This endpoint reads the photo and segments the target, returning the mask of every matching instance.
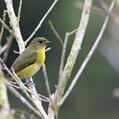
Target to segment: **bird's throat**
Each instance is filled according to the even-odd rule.
[[[36,63],[42,65],[44,63],[45,59],[45,49],[38,49],[37,52],[37,58]]]

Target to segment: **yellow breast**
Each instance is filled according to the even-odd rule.
[[[45,49],[41,49],[37,50],[37,58],[35,59],[37,59],[35,63],[28,66],[24,69],[23,70],[16,73],[18,77],[22,78],[21,79],[30,77],[34,75],[40,68],[43,63],[44,63],[45,59]]]
[[[37,73],[41,66],[42,65],[39,65],[35,63],[33,64],[32,64],[24,69],[16,73],[18,77],[22,79],[27,78],[32,76],[36,73]]]
[[[42,65],[44,63],[45,59],[45,49],[41,49],[37,50],[37,59],[36,63]]]

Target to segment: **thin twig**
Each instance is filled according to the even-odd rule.
[[[108,22],[109,20],[109,16],[106,16],[106,17],[103,24],[98,36],[92,47],[89,52],[81,66],[75,76],[72,82],[71,83],[71,84],[65,94],[60,103],[60,105],[62,105],[68,96],[71,92],[74,87],[79,79],[79,78],[81,75],[87,64],[91,58],[98,45],[101,40],[105,30]],[[109,9],[109,12],[111,12],[114,6],[115,2],[115,0],[113,0]]]
[[[1,28],[0,35],[0,44],[3,36],[4,30],[4,26],[3,23]],[[3,14],[3,20],[4,24],[6,20],[6,13],[7,15],[6,9]]]
[[[10,86],[11,86],[16,89],[20,89],[22,88],[15,83],[10,82],[9,85]]]
[[[51,91],[48,78],[46,66],[44,63],[42,66],[43,76],[44,74],[45,83],[47,91],[49,98],[51,97]]]
[[[59,81],[62,74],[64,66],[64,62],[65,58],[67,45],[69,37],[70,36],[76,32],[78,30],[76,29],[70,32],[67,32],[65,36],[64,42],[62,48],[61,58],[60,62],[59,75]]]
[[[108,9],[108,7],[106,3],[102,0],[98,0],[99,5],[100,5],[104,15],[107,16],[109,16],[110,20],[116,24],[116,26],[118,26],[119,28],[119,16],[117,15],[113,12],[110,13]]]
[[[29,37],[25,42],[26,45],[35,34],[41,26],[44,21],[53,8],[57,2],[59,0],[55,0],[46,13],[40,21],[37,26],[34,30]]]
[[[6,42],[7,47],[4,53],[3,58],[4,63],[7,59],[10,47],[11,47],[13,39],[13,35],[10,35],[10,36],[6,38],[7,40],[7,44]]]
[[[28,92],[35,96],[37,96],[35,97],[44,102],[49,102],[49,98],[47,98],[47,97],[40,94],[34,95],[36,94],[32,94],[34,93],[32,92],[28,89],[26,89]],[[21,87],[17,85],[18,84],[14,82],[10,82],[10,86],[11,86],[17,89],[21,89]],[[29,83],[24,83],[24,85],[27,84]],[[39,97],[38,98],[38,96],[39,96]]]
[[[0,55],[3,54],[3,53],[7,48],[8,47],[6,43],[5,45],[0,48]]]
[[[0,21],[4,27],[5,28],[14,36],[15,36],[15,35],[12,29],[0,18]]]
[[[48,51],[51,50],[51,47],[50,47],[46,49],[45,50],[46,53]]]
[[[14,53],[20,55],[20,52],[16,50],[13,50]]]
[[[50,20],[49,23],[50,27],[55,35],[59,41],[62,46],[63,44],[63,40],[62,39],[56,30],[52,22]]]
[[[100,8],[101,6],[101,10],[102,10],[104,15],[111,17],[112,17],[112,13],[111,15],[109,11],[108,12],[108,7],[106,3],[105,4],[103,0],[97,0],[97,3],[98,1]]]
[[[21,14],[22,6],[22,2],[24,1],[20,0],[18,12],[17,19],[18,17],[18,24],[20,21]]]

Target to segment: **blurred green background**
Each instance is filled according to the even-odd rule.
[[[76,86],[62,107],[59,113],[59,119],[71,119],[75,118],[80,119],[119,119],[119,98],[112,95],[115,88],[119,88],[119,75],[117,72],[100,52],[98,48],[89,62],[81,76]],[[62,50],[61,45],[52,31],[48,23],[48,19],[52,21],[57,31],[64,40],[65,33],[74,29],[78,27],[80,19],[82,8],[82,4],[83,0],[59,0],[57,4],[45,21],[42,26],[38,31],[35,36],[44,36],[52,42],[51,47],[52,49],[47,53],[47,57],[46,62],[50,84],[53,93],[55,90],[55,86],[57,83],[58,71],[59,67],[61,50]],[[43,16],[46,12],[54,0],[23,0],[23,5],[20,22],[21,30],[24,40],[28,38],[31,33],[37,25],[39,21]],[[72,77],[74,76],[77,70],[80,66],[96,38],[99,32],[104,20],[104,16],[100,14],[98,10],[92,9],[89,23],[86,32],[80,53]],[[42,94],[47,95],[44,81],[42,71],[41,71],[35,76],[34,81],[36,84],[38,92]],[[17,98],[15,98],[9,93],[9,98],[12,108],[26,109],[20,102]],[[7,65],[10,66],[13,62],[17,55],[13,53],[13,49],[18,50],[16,42],[14,42],[9,54],[9,57],[7,61]],[[6,9],[5,6],[4,1],[0,0],[0,17],[2,17],[3,10]],[[68,44],[67,57],[73,41],[74,36],[71,36],[69,40]],[[108,39],[110,37],[109,26],[108,24],[108,28],[104,34],[103,39]],[[14,0],[14,7],[17,14],[19,0]],[[93,6],[98,6],[97,0],[93,1]],[[8,36],[8,32],[4,33],[4,38]],[[106,0],[109,6],[111,0]],[[99,46],[100,47],[103,42],[103,40]]]

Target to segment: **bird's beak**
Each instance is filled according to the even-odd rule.
[[[46,40],[44,43],[46,45],[48,45],[52,42],[50,41]]]

